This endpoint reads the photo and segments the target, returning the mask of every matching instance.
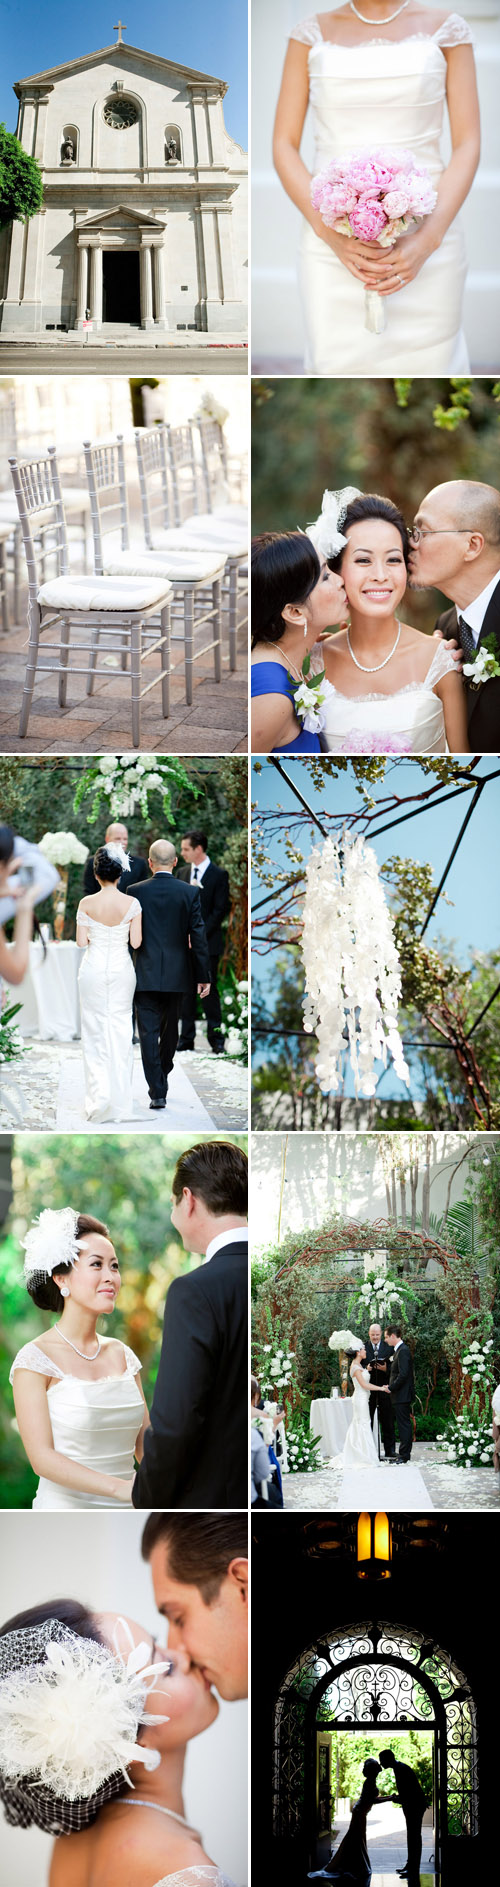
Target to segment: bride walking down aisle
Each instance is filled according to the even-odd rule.
[[[467,264],[458,213],[472,186],[479,158],[479,114],[471,29],[462,16],[407,0],[394,7],[389,0],[349,0],[337,9],[308,16],[291,31],[273,135],[275,165],[284,188],[304,216],[300,254],[300,282],[307,334],[306,371],[325,375],[462,374],[470,368],[462,326],[462,303]],[[359,211],[359,235],[328,227],[311,203],[311,177],[299,153],[308,105],[312,106],[315,128],[314,176],[332,161],[343,163],[356,154],[379,157],[389,146],[391,155],[412,156],[437,194],[433,210],[389,248],[374,239],[384,226],[374,217],[369,192]],[[366,332],[365,289],[377,291],[382,299],[385,322],[382,332]],[[440,151],[446,105],[453,149],[446,167]],[[388,215],[401,216],[395,188],[393,208]],[[343,205],[335,217],[345,221]]]
[[[78,976],[81,1010],[81,1035],[85,1077],[85,1109],[88,1118],[94,1120],[131,1120],[133,1116],[133,1043],[132,1010],[136,978],[128,946],[139,947],[142,936],[142,910],[137,899],[117,890],[118,879],[129,867],[128,856],[118,842],[108,842],[96,852],[93,862],[94,873],[100,887],[98,894],[86,896],[80,903],[77,914],[77,944],[87,947]]]

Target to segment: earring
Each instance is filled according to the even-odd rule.
[[[70,1294],[69,1289],[66,1285],[60,1285],[60,1293],[63,1298],[68,1298]]]
[[[308,623],[307,618],[304,618],[300,620],[303,621],[304,625],[304,639],[307,635],[308,629]]]

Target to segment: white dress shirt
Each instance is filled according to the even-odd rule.
[[[236,1242],[248,1241],[249,1235],[249,1230],[248,1225],[241,1225],[222,1232],[214,1237],[208,1244],[204,1260],[206,1264],[215,1254],[220,1249],[225,1245]]]
[[[500,581],[500,568],[490,581],[483,589],[476,598],[463,609],[457,611],[471,631],[476,647],[483,627],[484,620],[489,603]]]
[[[211,862],[209,854],[204,856],[199,866],[195,866],[191,862],[191,869],[190,884],[200,884],[205,873]]]

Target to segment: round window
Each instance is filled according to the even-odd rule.
[[[134,102],[128,99],[115,96],[106,102],[103,114],[105,122],[112,128],[127,128],[138,121],[139,113],[138,108]]]

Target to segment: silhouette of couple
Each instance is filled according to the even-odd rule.
[[[348,1830],[341,1844],[324,1868],[309,1874],[307,1879],[330,1880],[355,1884],[355,1887],[368,1887],[372,1877],[372,1869],[367,1847],[366,1827],[367,1815],[377,1801],[389,1799],[399,1803],[403,1810],[406,1822],[408,1853],[405,1867],[397,1871],[410,1887],[419,1887],[422,1844],[421,1828],[426,1799],[417,1776],[410,1766],[398,1760],[389,1748],[379,1752],[379,1760],[369,1759],[363,1765],[364,1780],[360,1797],[354,1805]],[[377,1779],[381,1769],[393,1769],[397,1794],[390,1798],[378,1796]]]

